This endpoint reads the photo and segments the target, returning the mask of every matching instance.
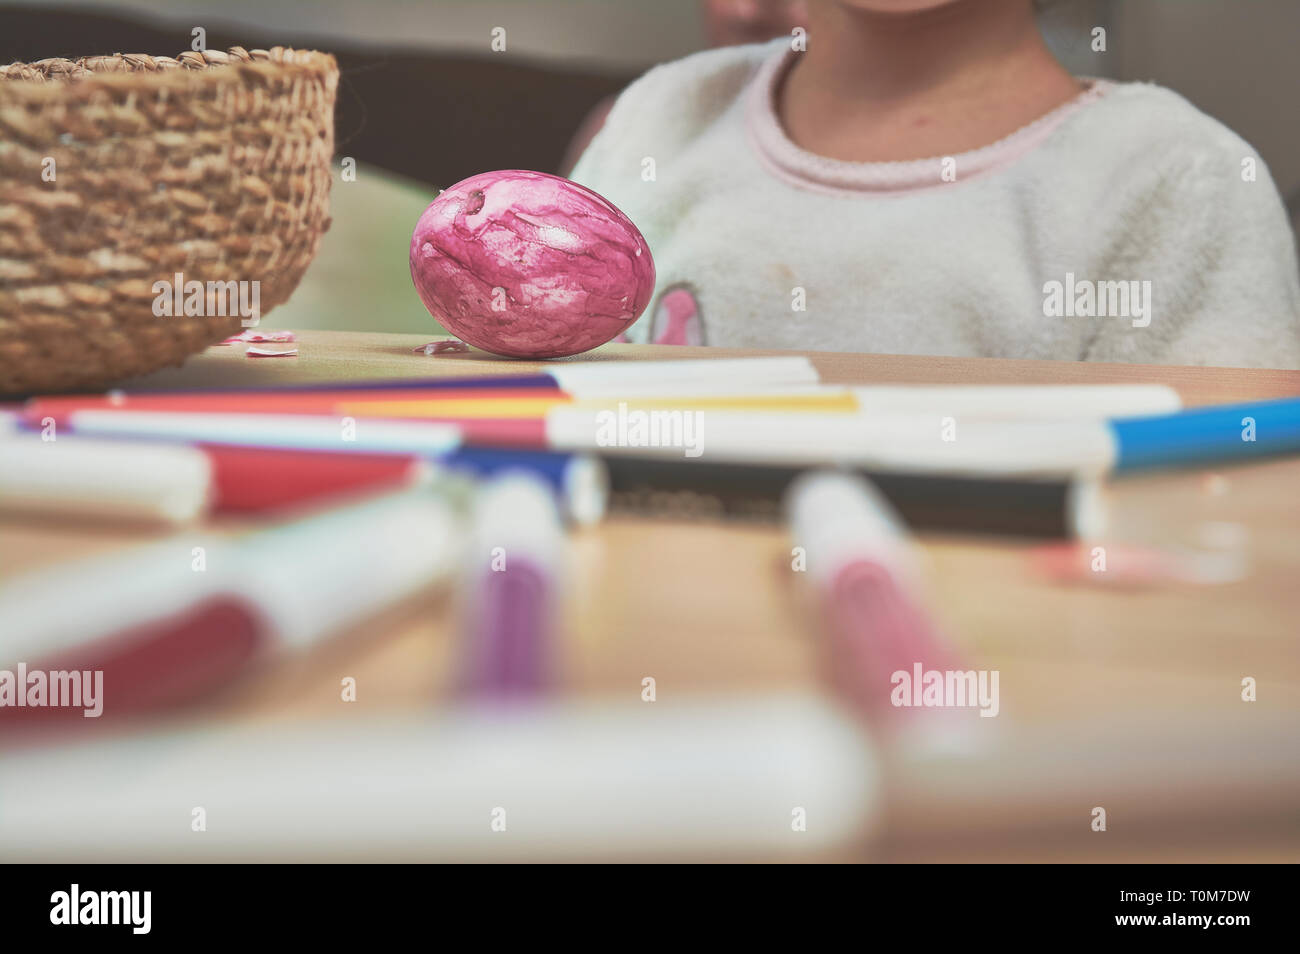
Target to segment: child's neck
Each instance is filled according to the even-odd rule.
[[[906,15],[885,15],[865,12],[832,2],[810,4],[807,51],[799,54],[778,93],[777,109],[788,135],[796,144],[815,154],[848,161],[889,161],[952,155],[991,144],[1078,95],[1080,84],[1054,59],[1038,32],[1031,4],[1025,0],[962,0],[932,11]]]

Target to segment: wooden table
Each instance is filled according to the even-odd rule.
[[[1259,706],[1300,719],[1300,515],[1300,459],[1286,459],[1202,472],[1184,472],[1127,479],[1111,487],[1114,538],[1159,545],[1189,542],[1198,526],[1211,521],[1238,523],[1248,535],[1251,570],[1245,580],[1221,585],[1172,585],[1142,590],[1049,584],[1028,573],[1029,542],[928,537],[921,540],[935,612],[952,639],[984,668],[1001,670],[1003,717],[1024,722],[1068,720],[1104,708],[1142,718],[1240,712],[1240,680],[1249,674],[1259,680]],[[571,587],[566,612],[566,680],[571,691],[639,690],[643,676],[655,676],[661,696],[681,690],[809,686],[820,681],[816,634],[789,578],[789,546],[780,527],[681,523],[614,517],[573,537]],[[294,719],[337,711],[340,671],[356,677],[367,709],[424,707],[446,692],[454,625],[449,596],[436,596],[402,607],[324,649],[238,685],[210,709],[222,721]],[[826,382],[967,384],[1149,382],[1173,385],[1189,405],[1300,395],[1300,372],[817,353],[810,355]],[[212,348],[186,365],[127,383],[128,388],[261,386],[288,382],[519,372],[541,366],[482,354],[429,356],[411,351],[425,340],[415,336],[303,331],[297,358],[248,359],[240,346]],[[879,846],[877,857],[911,860],[1136,860],[1295,860],[1300,833],[1296,826],[1179,844],[1149,844],[1137,837],[1080,838],[1065,846],[1036,844]],[[9,522],[1,525],[0,578],[91,551],[109,551],[150,534]],[[683,347],[609,345],[574,360],[609,361],[769,353]]]

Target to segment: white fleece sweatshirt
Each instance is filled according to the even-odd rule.
[[[1079,97],[989,147],[951,156],[904,162],[856,163],[823,158],[802,150],[785,135],[774,109],[773,92],[796,53],[780,39],[770,44],[707,51],[651,70],[623,93],[571,176],[620,207],[645,232],[658,270],[655,299],[627,336],[632,340],[748,347],[1202,365],[1300,368],[1300,280],[1293,237],[1278,192],[1262,160],[1244,140],[1167,89],[1148,84],[1092,81]]]

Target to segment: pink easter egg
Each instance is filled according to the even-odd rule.
[[[597,193],[562,177],[524,170],[504,170],[472,176],[443,191],[426,209],[415,226],[410,247],[410,269],[415,286],[429,313],[450,332],[471,345],[501,355],[525,358],[561,357],[587,351],[618,336],[638,318],[651,300],[656,270],[645,237],[623,213]]]

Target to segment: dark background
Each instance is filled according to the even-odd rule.
[[[626,86],[635,73],[611,75],[525,61],[519,57],[489,59],[479,55],[359,46],[342,37],[321,46],[319,33],[266,32],[253,28],[214,24],[207,31],[207,48],[292,46],[327,50],[338,58],[341,74],[337,115],[337,152],[439,189],[489,168],[517,168],[558,171],[568,142],[592,106]],[[132,52],[175,55],[187,33],[128,14],[54,6],[0,6],[0,62],[32,61],[50,57]]]

